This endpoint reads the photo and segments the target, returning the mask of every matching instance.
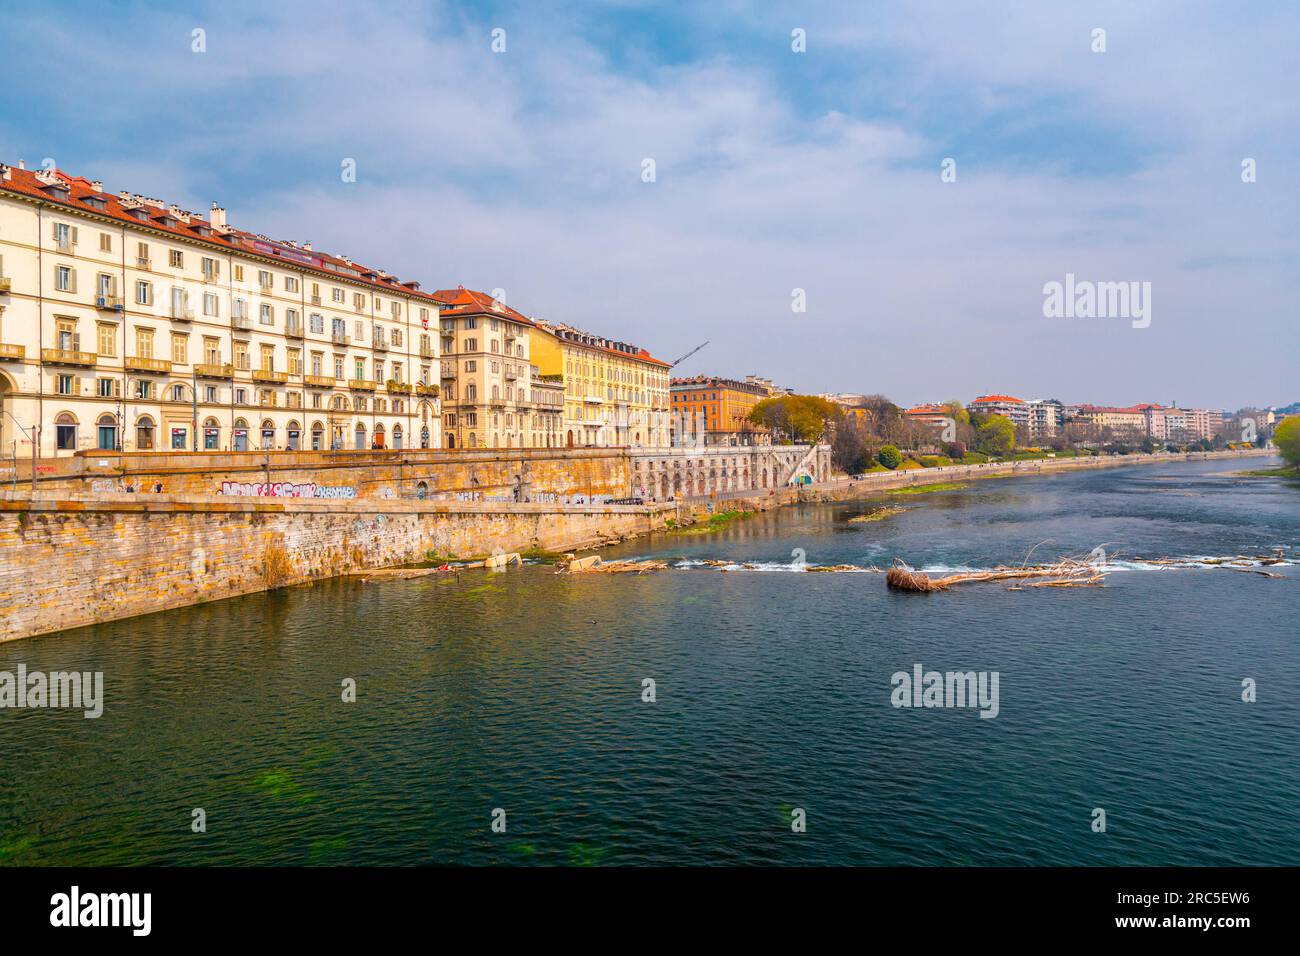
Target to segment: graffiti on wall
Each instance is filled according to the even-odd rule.
[[[357,492],[355,486],[329,486],[319,485],[313,482],[291,482],[257,483],[223,481],[218,491],[221,495],[272,497],[345,499],[357,498]]]

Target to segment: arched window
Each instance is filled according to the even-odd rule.
[[[248,426],[246,420],[239,418],[234,421],[233,438],[233,447],[235,451],[240,452],[248,451]]]
[[[317,451],[322,450],[324,439],[324,428],[321,422],[317,421],[312,423],[311,430],[311,446],[312,450]]]
[[[98,449],[103,450],[119,450],[117,430],[117,420],[112,414],[104,413],[97,421],[97,429]]]
[[[209,417],[203,422],[203,446],[204,450],[219,450],[220,446],[220,428],[216,419]]]
[[[373,438],[372,447],[378,449],[382,449],[386,447],[385,442],[385,429],[382,423],[378,423],[375,428]]]
[[[403,431],[400,425],[394,425],[392,432],[392,448],[400,450],[403,446]]]
[[[301,446],[301,425],[295,420],[291,420],[288,424],[286,430],[286,449],[293,451],[299,450]]]
[[[136,422],[136,450],[150,450],[154,449],[155,427],[153,420],[148,416],[143,416]]]
[[[366,442],[366,429],[363,423],[357,423],[355,430],[355,448],[359,450],[363,450],[367,447]]]
[[[261,429],[261,439],[260,450],[273,450],[275,446],[275,426],[273,420],[267,419],[262,422]]]
[[[77,449],[77,422],[75,416],[66,412],[57,416],[55,421],[56,441],[56,449],[72,451]]]

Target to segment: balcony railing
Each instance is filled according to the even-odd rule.
[[[431,344],[420,344],[419,353],[422,358],[432,358],[436,357],[435,352]]]
[[[401,382],[394,380],[388,380],[385,384],[388,392],[402,394],[411,394],[413,389],[412,383],[406,382]]]
[[[175,321],[188,322],[194,320],[194,309],[189,307],[176,306],[172,306],[170,312],[170,318]]]
[[[265,369],[256,369],[252,371],[252,379],[257,382],[280,384],[288,383],[289,373]]]
[[[304,338],[304,329],[301,323],[291,323],[286,325],[285,333],[286,337],[300,339]]]
[[[348,380],[348,388],[352,390],[363,391],[375,391],[378,383],[372,380],[358,379]]]
[[[312,295],[310,298],[310,304],[314,306],[321,306],[321,297],[318,295]]]
[[[60,349],[41,349],[42,362],[53,364],[72,365],[79,366],[94,366],[97,359],[97,354],[78,350]]]
[[[96,308],[100,310],[114,312],[122,312],[124,309],[124,301],[122,297],[109,295],[98,295],[95,300]]]
[[[438,397],[440,393],[440,386],[431,384],[418,384],[415,386],[416,394],[429,397]]]
[[[25,358],[25,347],[22,345],[0,344],[0,360],[13,360],[20,361]]]
[[[389,344],[386,338],[375,336],[372,342],[372,348],[376,351],[387,351],[389,348]]]
[[[137,257],[136,262],[136,267],[145,270],[151,270],[152,262],[150,258],[144,257]]]
[[[9,293],[11,290],[11,279],[6,277],[0,277],[0,293]]]
[[[331,333],[331,341],[335,344],[345,346],[349,344],[350,338],[348,334],[336,331]]]
[[[146,357],[129,356],[124,359],[124,365],[129,370],[153,373],[165,373],[171,370],[172,362],[165,360]]]
[[[197,376],[208,378],[221,378],[226,379],[233,378],[234,372],[234,368],[233,364],[207,363],[196,364],[195,369]]]
[[[232,329],[241,332],[251,332],[253,325],[251,317],[247,316],[236,316],[232,318]]]
[[[454,365],[442,364],[440,371],[440,379],[447,380],[455,380],[457,377],[457,371]]]
[[[312,375],[306,375],[304,378],[304,384],[310,387],[331,388],[335,387],[336,381],[332,376]]]

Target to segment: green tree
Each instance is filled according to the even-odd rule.
[[[1273,439],[1285,461],[1293,467],[1300,468],[1300,415],[1294,415],[1286,418],[1275,428]]]
[[[821,437],[826,421],[836,418],[837,408],[830,402],[817,396],[797,395],[786,395],[762,400],[751,411],[748,418],[751,423],[767,427],[788,436],[794,441],[810,443]]]
[[[976,433],[976,448],[985,454],[1002,456],[1010,453],[1015,448],[1015,431],[1014,424],[1004,416],[991,415],[978,425]]]
[[[898,448],[892,445],[885,445],[880,450],[877,456],[877,459],[881,465],[891,470],[898,468],[903,463],[903,457]]]

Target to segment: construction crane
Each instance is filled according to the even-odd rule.
[[[710,343],[706,341],[690,351],[672,363],[670,368],[675,367],[702,349]]]

